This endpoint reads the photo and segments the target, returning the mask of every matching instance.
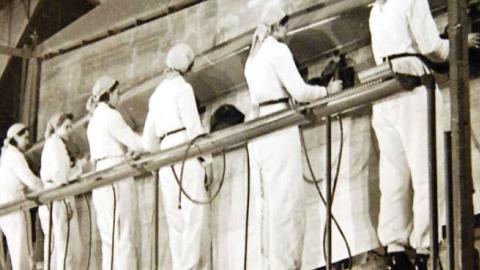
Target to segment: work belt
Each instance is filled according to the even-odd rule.
[[[289,102],[289,98],[280,98],[280,99],[265,101],[260,103],[259,106],[260,107],[272,105],[280,103],[287,103]]]
[[[183,131],[184,131],[187,129],[184,127],[170,131],[166,133],[162,136],[161,135],[160,140],[162,140],[167,137],[176,133]]]
[[[436,83],[434,75],[426,73],[422,75],[414,75],[403,73],[398,72],[394,72],[395,79],[399,82],[403,89],[410,91],[415,89],[415,88],[423,85],[429,90],[436,90]],[[434,70],[431,65],[433,63],[427,58],[421,54],[405,53],[397,54],[388,56],[383,58],[384,61],[388,61],[391,69],[392,67],[391,60],[408,57],[416,57],[420,60],[430,69]]]

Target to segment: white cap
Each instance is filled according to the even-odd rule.
[[[10,127],[7,132],[7,137],[5,138],[9,139],[13,138],[16,135],[22,130],[28,128],[22,123],[17,123],[10,126]]]
[[[52,136],[57,128],[67,119],[73,120],[73,114],[69,113],[56,113],[51,117],[47,123],[46,129],[45,132],[45,138],[48,138]]]
[[[173,46],[169,51],[166,58],[166,64],[168,68],[182,72],[186,72],[194,60],[195,56],[191,47],[184,43],[180,43]]]
[[[110,77],[106,76],[102,76],[96,81],[92,89],[92,95],[98,97],[105,93],[106,93],[112,89],[112,88],[118,84],[118,81]]]
[[[278,5],[270,5],[266,7],[262,15],[262,23],[268,26],[271,26],[276,24],[283,20],[287,15],[285,11],[277,4]]]

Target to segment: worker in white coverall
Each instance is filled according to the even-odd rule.
[[[263,269],[300,269],[303,245],[304,227],[304,186],[302,178],[302,169],[301,146],[298,125],[274,132],[250,141],[249,146],[253,169],[260,172],[261,183],[264,196],[263,203],[267,217],[262,219],[262,227],[267,239],[262,239],[262,250],[267,259]],[[250,54],[245,65],[245,74],[249,89],[252,102],[256,109],[256,114],[262,116],[283,110],[289,106],[289,97],[298,102],[308,102],[326,96],[328,92],[336,92],[342,90],[341,81],[332,81],[326,90],[325,87],[309,85],[304,82],[295,65],[292,54],[287,45],[281,42],[286,36],[288,17],[284,11],[272,6],[265,11],[262,21],[262,25],[258,26],[254,34]]]
[[[429,230],[429,196],[427,120],[427,83],[419,82],[422,76],[432,78],[430,69],[418,56],[409,56],[409,54],[420,54],[436,61],[447,61],[449,53],[449,40],[441,40],[427,0],[377,0],[370,13],[370,28],[374,58],[377,65],[389,60],[394,73],[405,74],[419,81],[408,90],[373,106],[373,125],[378,141],[380,152],[380,187],[381,195],[378,233],[381,243],[387,247],[390,269],[414,269],[405,253],[405,247],[409,245],[418,251],[415,260],[416,269],[427,269],[428,251],[430,245]],[[436,92],[438,144],[443,145],[441,118],[442,104],[440,92],[436,90],[431,90]],[[469,45],[478,45],[479,40],[478,35],[469,35]],[[435,89],[436,85],[431,80],[429,88]],[[443,161],[443,155],[439,154],[439,161]],[[412,199],[411,185],[414,191]],[[443,197],[440,192],[439,201]]]
[[[31,171],[25,158],[24,153],[29,144],[29,134],[27,129],[22,123],[18,123],[11,126],[7,132],[7,134],[2,151],[0,161],[0,203],[4,203],[25,198],[25,194],[32,191],[37,191],[43,188],[41,180]],[[0,217],[0,227],[6,237],[13,270],[29,270],[34,267],[31,232],[31,220],[29,211],[19,211]]]
[[[162,149],[173,147],[191,140],[204,132],[198,111],[192,86],[182,76],[191,69],[194,59],[194,53],[188,45],[182,43],[176,45],[168,52],[166,60],[167,69],[164,75],[164,79],[158,86],[149,101],[149,109],[144,128],[143,137],[145,147],[151,151],[155,150],[158,146]],[[184,190],[193,198],[197,200],[205,201],[207,196],[204,184],[205,171],[199,159],[192,158],[185,161],[182,180],[180,179],[182,163],[180,162],[171,166],[163,167],[159,170],[160,180],[168,226],[170,250],[174,270],[184,270],[205,269],[208,258],[202,255],[202,241],[205,235],[206,211],[206,206],[193,203],[180,193],[177,180],[181,181]]]
[[[137,261],[135,241],[135,225],[138,207],[136,189],[133,177],[128,177],[123,180],[116,182],[112,185],[94,189],[92,193],[92,200],[96,211],[97,223],[102,243],[102,269],[137,269]],[[141,136],[137,135],[127,124],[120,113],[115,109],[119,102],[118,81],[106,76],[98,79],[93,87],[92,94],[86,108],[92,113],[87,130],[87,134],[90,150],[91,159],[95,162],[98,171],[121,163],[129,153],[133,155],[142,151],[142,143]]]
[[[49,206],[41,206],[39,210],[39,214],[43,231],[45,236],[44,251],[44,263],[45,269],[78,269],[78,265],[82,264],[82,244],[79,227],[79,217],[76,207],[75,198],[72,196],[52,203],[52,223],[50,224],[49,211]],[[67,148],[67,143],[70,137],[72,130],[72,126],[73,114],[58,113],[51,117],[47,124],[45,135],[45,142],[41,158],[41,168],[40,175],[45,187],[49,188],[62,185],[66,185],[71,180],[81,175],[82,169],[80,162],[76,161]],[[49,244],[49,226],[52,226],[52,237]],[[50,257],[50,268],[48,267],[49,255],[49,246],[51,254]]]

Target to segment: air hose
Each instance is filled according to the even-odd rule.
[[[52,214],[53,208],[53,202],[50,202],[49,206],[48,217],[48,239],[47,250],[48,248],[47,255],[47,269],[49,270],[51,269],[51,265],[52,245],[52,236],[53,216],[53,212]]]
[[[91,255],[91,249],[92,243],[91,245],[92,237],[92,229],[91,218],[92,220],[91,213],[90,204],[89,204],[87,196],[84,193],[83,197],[85,201],[87,208],[88,214],[89,220],[88,218],[89,224],[89,241],[88,254],[87,265],[86,269],[89,270]]]
[[[247,157],[247,194],[245,220],[245,225],[244,246],[244,270],[247,270],[247,266],[248,246],[248,238],[249,218],[250,201],[251,185],[251,173],[250,160],[250,156],[247,143],[246,145],[245,143],[245,149]]]
[[[312,181],[324,205],[328,204],[327,203],[323,195],[319,186],[319,180],[315,180],[317,179],[314,173],[313,169],[307,149],[305,142],[304,134],[302,129],[300,129],[300,137],[303,150],[307,162],[308,168],[312,178]],[[336,218],[332,213],[331,215],[335,225],[339,231],[347,249],[348,254],[349,258],[349,269],[351,269],[352,260],[352,256],[350,246],[346,237],[343,231]],[[332,193],[332,204],[333,202],[334,195],[339,174],[339,170],[341,162],[341,158],[343,149],[343,125],[341,125],[341,146],[339,152],[339,157],[337,165],[337,169],[334,182],[334,189]],[[324,251],[324,256],[326,256],[325,251],[325,237],[323,237]],[[341,119],[339,115],[339,124]],[[326,232],[324,228],[324,236]]]
[[[113,199],[113,216],[112,221],[113,219],[112,226],[111,244],[112,246],[110,260],[111,258],[110,270],[113,270],[114,268],[114,255],[115,241],[115,237],[116,219],[116,190],[114,185],[112,185]]]
[[[224,184],[226,167],[226,155],[225,150],[222,151],[223,165],[222,175],[218,189],[216,191],[212,197],[204,201],[196,199],[192,196],[186,192],[182,184],[183,180],[185,166],[188,154],[195,141],[204,136],[205,135],[200,135],[191,140],[185,152],[184,158],[182,161],[181,167],[180,176],[178,176],[172,164],[171,168],[172,172],[182,194],[190,201],[196,204],[204,205],[209,204],[214,200],[215,200]],[[180,201],[179,202],[179,209],[180,207]],[[180,195],[179,198],[180,199]]]
[[[66,269],[66,263],[68,251],[69,242],[70,234],[70,223],[71,215],[73,216],[74,213],[70,213],[65,199],[64,198],[63,203],[66,211],[67,217],[67,230],[66,243],[64,252],[63,267],[64,270]]]

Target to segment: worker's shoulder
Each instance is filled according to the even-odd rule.
[[[159,103],[157,102],[163,103],[174,98],[179,94],[183,94],[187,91],[193,91],[191,84],[186,81],[181,75],[176,75],[178,76],[170,77],[165,79],[157,86],[152,94],[149,99],[149,105],[156,105],[153,103]]]
[[[19,161],[25,160],[24,154],[19,151],[16,147],[10,146],[8,146],[4,148],[2,152],[2,160],[4,160],[8,162],[12,162],[14,164]]]
[[[119,119],[123,119],[119,111],[113,108],[109,105],[105,103],[101,102],[102,103],[99,103],[89,122],[88,130],[93,129],[97,129],[101,127],[107,127],[112,124],[116,123]]]
[[[64,144],[61,138],[57,135],[54,135],[47,139],[46,140],[44,146],[44,151],[49,150],[55,150],[59,148],[64,147]]]
[[[185,94],[183,93],[188,93],[193,91],[193,88],[191,84],[182,76],[178,76],[174,78],[177,86],[177,92],[175,93]]]
[[[381,2],[380,1],[376,1],[372,7],[370,14],[370,20],[380,14],[385,12],[389,12],[393,11],[396,13],[402,13],[411,8],[412,4],[416,1],[428,1],[426,0],[389,0],[381,4]]]
[[[287,54],[287,55],[291,55],[291,52],[288,46],[284,43],[279,41],[272,37],[268,37],[266,41],[265,42],[265,48],[264,48],[266,52],[271,54],[274,56],[279,56]]]

